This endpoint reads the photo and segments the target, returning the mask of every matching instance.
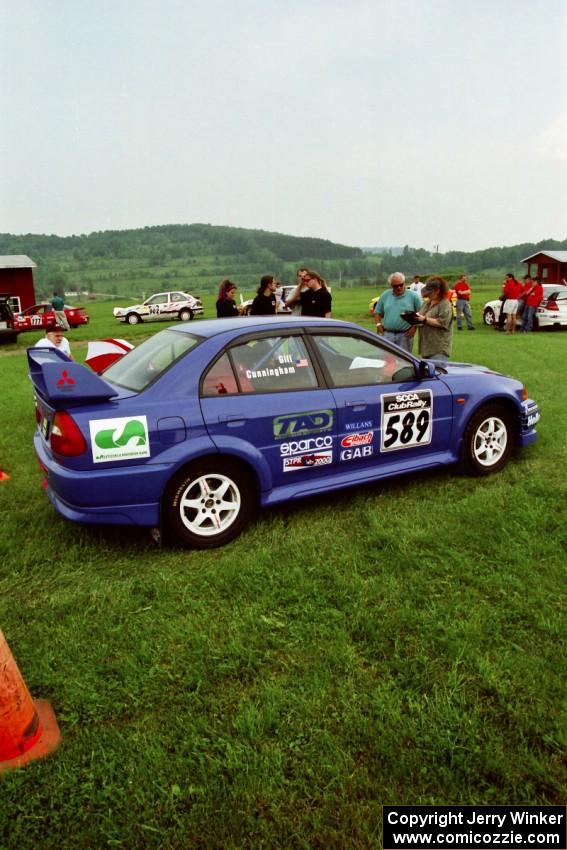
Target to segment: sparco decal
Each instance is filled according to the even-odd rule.
[[[432,426],[433,402],[431,389],[422,391],[385,394],[381,397],[382,428],[381,433],[381,452],[390,451],[427,445],[431,443],[432,437]]]
[[[304,455],[283,458],[283,471],[287,472],[304,469],[307,469],[319,466],[328,465],[332,463],[332,450],[328,450],[320,452],[304,454]]]
[[[273,418],[273,432],[276,439],[292,438],[306,434],[328,431],[333,427],[333,410],[320,410],[301,413],[284,415]]]
[[[333,439],[331,435],[325,435],[327,436],[310,437],[298,440],[287,442],[280,445],[280,456],[291,456],[320,449],[332,447]]]
[[[367,445],[372,443],[374,435],[375,434],[371,431],[364,433],[356,433],[347,435],[341,439],[341,447],[346,448],[350,448],[356,446]]]

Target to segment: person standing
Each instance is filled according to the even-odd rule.
[[[227,318],[240,316],[240,314],[234,299],[238,288],[228,279],[224,279],[220,285],[216,304],[217,318]]]
[[[462,330],[462,321],[464,316],[468,330],[474,330],[470,305],[470,300],[471,290],[466,275],[462,274],[458,279],[454,287],[454,291],[457,297],[456,304],[456,316],[457,330]]]
[[[512,273],[507,273],[504,284],[503,293],[506,299],[503,304],[502,309],[506,315],[505,334],[508,335],[515,333],[516,328],[517,315],[519,299],[522,294],[524,289],[523,284],[516,280]]]
[[[286,306],[288,307],[299,301],[301,305],[301,315],[306,316],[326,318],[331,318],[332,298],[325,281],[317,272],[307,270],[298,284],[291,297],[286,302]],[[306,285],[307,289],[302,292],[302,285]]]
[[[70,330],[70,326],[64,309],[65,305],[64,300],[55,290],[50,303],[55,313],[56,326],[57,324],[66,330]]]
[[[45,336],[36,342],[34,347],[44,347],[57,349],[63,353],[68,359],[73,360],[69,343],[64,334],[66,329],[59,326],[46,330]]]
[[[449,288],[447,282],[441,277],[435,276],[427,279],[423,294],[426,299],[418,314],[420,320],[419,329],[419,352],[421,357],[441,362],[447,362],[451,354],[453,330],[452,326],[453,314],[451,303],[449,299]]]
[[[422,300],[419,294],[406,289],[405,282],[405,276],[400,272],[395,272],[389,276],[388,281],[391,288],[382,294],[375,305],[374,312],[376,319],[376,331],[383,335],[385,339],[394,343],[405,350],[411,353],[413,346],[413,338],[417,328],[408,324],[400,315],[404,312],[418,312],[422,304]]]
[[[525,291],[525,305],[521,330],[523,332],[532,332],[534,319],[538,307],[543,299],[543,287],[540,278],[536,276],[533,280],[530,280]]]
[[[265,315],[275,315],[277,308],[277,301],[276,290],[278,285],[274,277],[270,275],[264,275],[261,279],[257,292],[250,309],[250,315],[254,315],[258,316]]]
[[[420,275],[414,275],[411,283],[408,288],[409,290],[417,293],[421,298],[423,288],[425,287],[425,283],[422,280]]]

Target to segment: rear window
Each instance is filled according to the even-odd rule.
[[[104,373],[104,379],[109,381],[118,386],[138,392],[144,389],[175,362],[198,344],[199,338],[185,333],[181,333],[167,329],[153,336],[134,349],[110,366]]]

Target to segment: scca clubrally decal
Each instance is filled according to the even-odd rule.
[[[384,394],[381,398],[381,452],[391,451],[431,444],[432,436],[432,424],[433,402],[431,389],[398,393]]]

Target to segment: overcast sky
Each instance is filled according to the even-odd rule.
[[[72,234],[174,223],[206,222],[321,237],[357,246],[405,245],[446,251],[567,237],[567,0],[217,0],[0,0],[0,232]]]

